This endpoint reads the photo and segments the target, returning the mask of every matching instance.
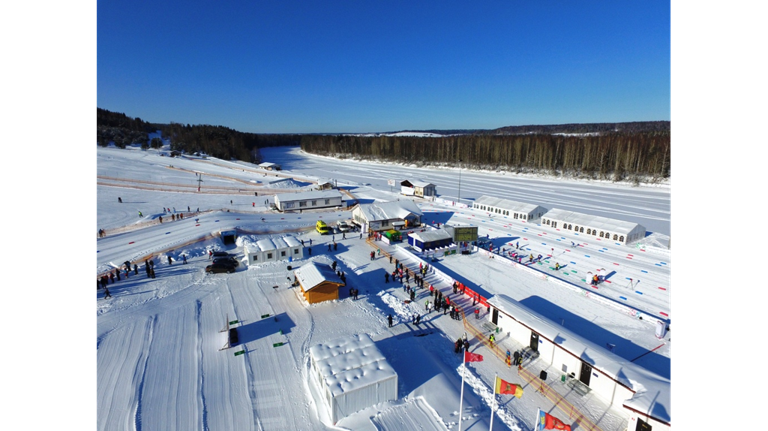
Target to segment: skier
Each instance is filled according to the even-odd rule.
[[[137,264],[134,264],[133,266],[134,274],[137,275],[138,275],[138,268]]]
[[[555,270],[559,270],[560,268],[559,262],[558,264],[556,261]]]
[[[389,281],[389,274],[385,272],[385,283],[388,283]]]
[[[187,262],[186,255],[182,255],[183,264],[187,264]]]
[[[122,203],[122,201],[121,197],[118,197],[119,204],[120,203]]]
[[[312,250],[310,246],[308,249],[308,255],[311,256],[312,254]]]
[[[388,321],[389,327],[392,327],[393,325],[393,319],[392,314],[389,314],[388,317]]]
[[[143,215],[141,211],[138,211],[139,216],[140,218],[144,216]]]
[[[162,217],[163,216],[159,216],[159,222],[162,223],[163,222]]]

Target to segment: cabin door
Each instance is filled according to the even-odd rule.
[[[636,431],[651,431],[653,427],[646,422],[639,418],[637,418],[637,422]]]
[[[492,314],[492,322],[494,325],[498,325],[498,309],[495,309],[494,307]]]
[[[530,342],[530,347],[532,351],[537,352],[538,350],[539,339],[539,335],[537,333],[533,332],[531,333]]]
[[[590,379],[592,371],[592,367],[588,364],[586,362],[582,362],[581,371],[579,380],[586,385],[589,386]]]

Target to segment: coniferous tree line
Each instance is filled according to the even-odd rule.
[[[263,134],[243,133],[221,126],[150,123],[118,113],[97,108],[97,142],[103,146],[112,142],[119,147],[136,144],[158,148],[163,144],[159,138],[149,139],[148,134],[161,130],[163,138],[171,141],[171,149],[188,153],[201,152],[218,158],[260,162],[258,148],[274,146],[299,145],[307,152],[338,157],[349,157],[426,165],[441,165],[471,167],[476,169],[505,170],[516,172],[538,172],[575,177],[638,181],[643,180],[662,180],[670,176],[670,122],[656,122],[573,124],[546,126],[517,126],[435,138],[391,136]]]
[[[171,149],[192,154],[199,152],[218,158],[260,162],[259,148],[274,146],[300,145],[299,135],[279,134],[258,134],[241,132],[222,126],[180,124],[176,123],[166,124],[148,123],[138,118],[131,118],[124,114],[97,108],[97,141],[99,145],[106,146],[111,142],[121,148],[138,144],[145,148],[151,147],[158,148],[162,146],[162,141],[158,138],[149,139],[149,133],[160,131],[163,138],[171,141]]]
[[[301,146],[303,150],[314,154],[426,165],[442,165],[472,167],[477,169],[506,170],[517,172],[536,172],[584,178],[639,181],[648,179],[658,181],[670,177],[670,131],[613,132],[582,136],[556,135],[550,134],[492,135],[484,134],[448,136],[436,138],[397,136],[373,136],[338,135],[334,136],[308,135],[302,137]]]

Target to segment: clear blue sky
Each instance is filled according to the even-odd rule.
[[[447,1],[425,2],[403,1],[159,1],[100,0],[97,4],[97,106],[148,121],[222,125],[246,132],[266,133],[351,132],[376,132],[417,129],[495,128],[512,125],[670,120],[670,1],[629,2],[557,1]]]

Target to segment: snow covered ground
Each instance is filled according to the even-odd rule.
[[[269,182],[286,176],[299,186],[318,178],[333,178],[362,202],[402,198],[386,184],[388,179],[421,179],[433,182],[442,198],[461,195],[462,201],[488,195],[638,222],[650,231],[648,250],[583,239],[537,225],[490,217],[487,213],[421,201],[425,222],[473,223],[499,247],[519,242],[529,253],[546,255],[567,267],[555,274],[547,265],[532,265],[536,270],[579,286],[584,273],[605,267],[612,275],[596,294],[653,316],[670,316],[671,260],[665,249],[670,234],[670,193],[668,187],[634,187],[605,183],[573,182],[453,169],[433,169],[332,159],[304,154],[296,148],[263,149],[264,160],[281,164],[283,171],[268,173],[251,164],[210,159],[162,157],[152,150],[97,148],[97,226],[108,233],[97,241],[97,275],[127,260],[139,263],[139,274],[109,285],[112,299],[97,291],[97,421],[99,430],[281,429],[294,430],[352,429],[356,430],[457,429],[461,413],[463,430],[486,430],[490,424],[494,374],[520,384],[518,376],[473,339],[470,350],[486,357],[462,370],[460,357],[453,352],[453,341],[465,332],[462,323],[435,312],[425,315],[418,327],[409,322],[414,313],[424,314],[425,292],[412,304],[399,284],[384,282],[383,272],[392,270],[387,258],[369,259],[370,246],[356,234],[320,236],[312,227],[321,218],[330,224],[350,218],[350,211],[325,211],[284,214],[268,211],[269,196],[281,190],[271,188]],[[628,361],[660,345],[652,325],[512,267],[504,258],[477,254],[439,259],[434,267],[488,296],[503,292],[526,306],[599,345],[615,344],[614,353]],[[398,399],[357,412],[332,425],[309,369],[309,348],[324,341],[358,333],[368,333],[399,375]],[[242,258],[242,249],[236,245],[224,246],[215,235],[221,230],[239,228],[251,240],[288,233],[313,243],[311,260],[337,264],[346,274],[348,285],[361,291],[355,302],[342,287],[339,300],[306,306],[297,289],[290,287],[288,265],[299,266],[302,262],[269,263],[247,269],[243,262],[234,274],[205,275],[208,249],[230,251]],[[520,399],[498,396],[493,429],[530,430],[538,407],[566,420],[566,416],[532,388]],[[588,395],[578,406],[604,430],[623,431],[628,422],[625,414]],[[636,363],[666,379],[670,377],[671,338],[662,346]],[[224,351],[226,322],[237,320],[241,345]],[[396,247],[385,247],[409,266],[418,266],[412,255]],[[150,255],[155,263],[156,279],[146,277],[142,262]],[[448,294],[450,286],[434,276],[426,279]],[[462,371],[465,377],[463,412],[459,412]],[[394,327],[388,328],[386,315],[395,316]],[[328,251],[328,244],[335,239],[339,250]],[[184,218],[175,222],[170,217],[183,211]],[[522,347],[501,338],[511,350]],[[628,278],[641,281],[629,290]]]

